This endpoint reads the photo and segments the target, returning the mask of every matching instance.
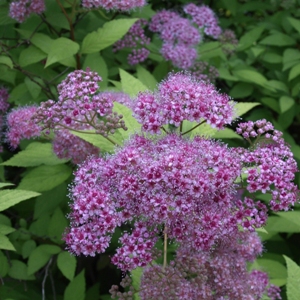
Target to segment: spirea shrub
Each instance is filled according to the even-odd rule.
[[[101,157],[91,148],[89,158],[80,164],[70,191],[71,200],[70,225],[64,237],[69,251],[76,255],[84,254],[92,256],[105,252],[117,227],[128,226],[119,239],[119,246],[110,261],[124,272],[132,271],[139,267],[144,268],[139,292],[142,299],[160,298],[163,294],[170,299],[223,299],[227,298],[260,299],[267,291],[275,300],[279,291],[269,283],[267,275],[260,271],[247,272],[247,263],[252,261],[263,252],[263,246],[255,231],[267,222],[267,206],[254,198],[257,191],[271,195],[270,208],[276,211],[287,210],[299,200],[298,189],[292,181],[297,167],[291,151],[282,138],[281,133],[265,120],[253,122],[240,123],[236,130],[251,144],[250,148],[231,148],[221,142],[190,133],[205,122],[220,130],[235,118],[234,102],[225,94],[221,94],[210,84],[196,79],[187,73],[173,73],[160,83],[156,92],[141,92],[134,99],[118,94],[97,92],[97,82],[102,79],[93,72],[88,70],[71,72],[58,88],[60,94],[58,102],[49,100],[36,109],[32,120],[42,125],[43,130],[57,132],[54,142],[54,150],[59,148],[57,139],[66,139],[66,128],[76,130],[79,125],[81,130],[91,130],[104,137],[113,136],[114,130],[125,129],[126,123],[121,126],[111,120],[115,100],[133,109],[133,114],[142,125],[142,132],[131,136],[123,146],[117,146],[114,154]],[[170,243],[176,245],[174,259],[167,258],[167,248]],[[113,296],[129,298],[131,291],[123,294],[114,286],[111,291]],[[197,124],[188,131],[184,131],[184,122],[193,122]],[[84,160],[78,142],[73,140],[78,156]],[[105,130],[99,129],[99,120],[103,122]],[[161,256],[163,260],[162,265],[155,263]],[[107,123],[116,125],[113,131]],[[164,250],[157,246],[164,242]],[[71,146],[66,151],[73,151]]]

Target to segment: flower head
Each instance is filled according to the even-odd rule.
[[[31,14],[40,14],[44,12],[45,10],[45,4],[44,0],[19,0],[17,1],[12,1],[10,5],[10,9],[9,13],[10,17],[16,20],[20,23],[24,22]]]

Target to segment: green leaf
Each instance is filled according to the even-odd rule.
[[[283,54],[283,70],[281,71],[284,71],[294,66],[295,66],[295,64],[300,62],[300,52],[298,49],[294,49],[290,48],[288,49],[286,49]]]
[[[259,26],[257,27],[253,27],[255,28],[249,31],[240,38],[239,43],[237,50],[239,51],[243,51],[248,48],[256,42],[261,35],[265,28],[263,26]]]
[[[299,34],[300,32],[300,21],[294,18],[290,17],[287,18],[287,19],[290,24],[298,31]]]
[[[229,138],[232,139],[230,138],[244,139],[240,136],[242,135],[237,134],[236,132],[229,128],[224,128],[226,129],[218,131],[211,137],[218,139],[222,139],[226,138],[225,139]]]
[[[52,43],[55,41],[52,39],[47,35],[39,33],[35,33],[33,37],[31,39],[31,43],[41,50],[45,53],[49,54],[50,49],[52,48]],[[31,35],[31,32],[30,33]]]
[[[125,125],[128,129],[127,131],[121,130],[120,131],[121,135],[123,136],[124,140],[128,139],[129,136],[134,133],[140,131],[141,127],[141,124],[137,122],[137,120],[133,117],[132,116],[132,112],[130,109],[123,105],[119,103],[115,102],[114,105],[113,111],[117,112],[119,114],[123,115],[123,119],[125,123]]]
[[[82,69],[86,69],[88,67],[93,71],[97,72],[102,78],[103,81],[99,83],[101,88],[105,88],[107,86],[108,76],[108,71],[106,63],[102,56],[101,57],[100,53],[93,53],[86,55],[86,56]]]
[[[287,265],[288,275],[286,289],[287,287],[287,294],[288,300],[299,300],[300,298],[300,288],[299,290],[300,284],[300,267],[293,261],[289,258],[287,256],[283,255],[285,259]]]
[[[0,64],[2,64],[6,65],[10,68],[13,69],[13,63],[11,59],[7,56],[5,56],[1,55],[0,58]]]
[[[28,269],[25,263],[22,262],[17,260],[10,260],[11,266],[8,273],[9,276],[15,279],[22,280],[35,280],[35,278],[33,275],[29,276],[27,270],[28,272]]]
[[[14,228],[10,226],[8,226],[4,224],[0,224],[0,234],[2,234],[6,235],[15,231],[15,228]]]
[[[122,38],[126,34],[130,28],[138,19],[119,19],[117,20],[113,20],[105,23],[103,27],[98,29],[98,30],[91,33],[87,34],[83,40],[81,51],[81,53],[92,53],[97,52],[106,48]]]
[[[147,87],[139,80],[130,74],[125,71],[121,69],[119,69],[121,80],[121,81],[123,92],[127,93],[128,95],[132,97],[136,96],[139,92],[143,92],[143,91],[147,90]]]
[[[295,102],[293,98],[286,96],[282,96],[282,98],[281,96],[279,100],[279,104],[281,111],[281,113],[283,113],[289,110],[289,109],[295,105]]]
[[[0,188],[2,188],[8,186],[14,186],[14,184],[10,183],[4,183],[0,182]]]
[[[295,78],[300,74],[300,63],[296,64],[291,70],[290,69],[289,76],[288,80],[290,81]]]
[[[139,64],[137,67],[137,76],[140,81],[150,90],[152,91],[156,89],[157,87],[157,82],[153,75],[147,70],[141,66]]]
[[[276,32],[278,33],[274,33],[268,36],[261,41],[260,40],[260,44],[264,45],[279,46],[287,46],[294,45],[296,44],[296,40],[288,35],[285,34],[280,32]]]
[[[246,83],[241,82],[234,85],[234,86],[230,91],[229,95],[234,98],[244,98],[250,96],[253,92],[254,89],[252,84]]]
[[[269,80],[266,84],[266,86],[268,86],[272,88],[273,89],[285,92],[285,93],[289,93],[288,87],[287,86],[284,82],[276,80]]]
[[[64,252],[59,253],[57,260],[57,265],[59,269],[65,277],[71,281],[73,280],[75,274],[76,266],[76,258],[66,251],[62,251]]]
[[[267,83],[267,79],[262,75],[258,72],[254,70],[242,69],[240,70],[234,70],[232,71],[233,75],[241,79],[242,81],[255,83],[259,85],[263,86]]]
[[[7,166],[30,167],[37,166],[44,164],[45,165],[56,165],[61,164],[66,162],[68,160],[57,158],[52,149],[52,145],[49,143],[45,143],[33,142],[28,145],[26,149],[17,153],[13,157],[6,161],[1,164]]]
[[[79,49],[79,45],[73,41],[64,37],[61,37],[53,41],[50,49],[48,53],[48,57],[46,63],[45,68],[54,63],[61,61],[70,57],[71,57],[77,53]]]
[[[285,266],[281,263],[277,261],[269,259],[264,259],[258,258],[260,259],[257,259],[253,267],[253,269],[258,269],[268,273],[269,278],[271,283],[276,285],[278,286],[282,286],[286,284],[287,276],[287,270]]]
[[[53,245],[40,245],[32,251],[29,257],[28,262],[28,272],[27,270],[28,275],[32,275],[33,274],[44,266],[50,260],[51,256],[57,254],[61,251],[60,247]]]
[[[13,245],[8,238],[8,237],[1,233],[0,234],[0,249],[10,250],[12,251],[16,251],[15,247]]]
[[[15,85],[15,80],[17,73],[18,72],[12,71],[5,65],[0,65],[0,80],[7,82],[13,85]]]
[[[58,244],[59,244],[63,243],[62,239],[62,235],[64,231],[68,224],[67,220],[61,209],[58,207],[55,211],[50,221],[50,223],[48,227],[48,234],[52,241]]]
[[[270,233],[279,232],[292,233],[296,233],[300,232],[300,225],[286,218],[274,216],[270,216],[268,219],[267,224],[265,227],[268,232]]]
[[[75,277],[69,284],[65,290],[64,295],[64,300],[84,300],[85,296],[85,286],[84,269],[80,274]]]
[[[67,185],[68,184],[64,183],[60,185],[49,191],[45,192],[35,200],[34,215],[34,219],[41,218],[46,214],[49,214],[47,215],[53,214],[56,209],[62,202],[67,203],[69,199],[66,197],[67,193]]]
[[[275,53],[269,52],[263,53],[265,54],[261,56],[261,58],[262,60],[269,63],[276,64],[282,63],[283,58],[282,57],[281,55]]]
[[[68,179],[72,172],[71,168],[63,164],[58,165],[50,166],[40,166],[28,172],[21,181],[17,189],[25,189],[34,191],[39,192],[50,190],[63,182]]]
[[[7,209],[12,206],[22,201],[35,197],[39,196],[41,194],[34,192],[30,191],[18,190],[3,190],[1,191],[0,192],[0,211],[6,210]]]
[[[29,77],[25,77],[24,83],[26,84],[27,88],[33,99],[37,99],[40,94],[42,87],[35,82],[30,79]],[[37,78],[34,79],[38,82],[39,82],[39,79]]]
[[[29,257],[29,256],[36,247],[36,242],[33,240],[28,240],[22,245],[22,249],[21,251],[23,259],[25,259]]]
[[[236,117],[237,117],[241,116],[260,104],[260,103],[255,102],[249,103],[244,102],[240,102],[236,104],[234,108],[236,112]]]
[[[23,67],[27,66],[34,63],[39,62],[47,57],[47,54],[38,48],[33,45],[30,45],[29,47],[25,49],[20,53],[19,62],[20,66]]]
[[[273,98],[268,97],[265,97],[261,98],[262,105],[263,104],[267,106],[272,109],[278,113],[282,112],[281,111],[279,105],[278,100],[277,100]]]
[[[75,135],[97,147],[102,151],[107,152],[112,152],[114,149],[114,145],[107,139],[101,135],[100,134],[92,133],[90,133],[94,131],[78,132],[77,132],[70,130],[71,133]],[[114,137],[112,135],[111,139],[115,141]]]
[[[239,79],[231,74],[227,68],[222,68],[222,67],[218,69],[219,73],[219,78],[231,81],[239,81]]]
[[[0,251],[0,275],[2,278],[5,277],[9,270],[8,258],[1,252],[3,251]]]
[[[134,289],[138,291],[140,288],[141,277],[143,273],[143,268],[139,267],[137,267],[137,268],[131,271],[131,274],[132,284],[134,288]],[[134,300],[140,300],[138,293],[135,293],[134,296]]]

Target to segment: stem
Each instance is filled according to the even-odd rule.
[[[70,30],[70,36],[72,41],[76,42],[75,37],[74,31],[74,27],[71,19],[65,9],[60,1],[61,0],[56,0],[56,1],[58,5],[61,9],[67,20],[69,24]],[[76,67],[78,70],[81,69],[80,57],[78,53],[74,56],[76,56]],[[72,12],[74,12],[74,5],[72,8]]]
[[[48,263],[45,269],[45,273],[42,283],[42,300],[45,300],[45,283],[48,276],[48,274],[49,268],[52,262],[53,258],[52,256]]]
[[[180,133],[182,133],[183,125],[183,121],[181,121],[180,124]]]
[[[201,125],[206,122],[205,120],[201,122],[196,125],[192,128],[181,134],[181,136],[182,136],[192,131]]]
[[[164,270],[167,264],[167,243],[168,239],[167,234],[167,227],[165,224],[164,233],[164,251],[163,264],[163,268]]]
[[[162,125],[161,128],[167,135],[168,133],[168,132]]]

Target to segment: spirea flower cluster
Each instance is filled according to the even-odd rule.
[[[40,14],[44,12],[45,10],[45,4],[44,0],[17,0],[19,1],[15,1],[11,2],[10,7],[9,13],[10,17],[16,20],[20,23],[24,22],[31,14]]]
[[[144,131],[152,133],[160,133],[162,125],[171,124],[177,127],[185,120],[199,122],[204,120],[213,127],[220,129],[226,124],[230,124],[234,116],[233,102],[229,102],[230,98],[227,95],[219,93],[212,84],[203,81],[199,81],[188,73],[177,73],[169,75],[166,80],[159,84],[158,91],[153,93],[149,92],[141,92],[132,103],[132,107],[135,117],[142,125]]]
[[[129,64],[133,65],[137,64],[146,60],[150,53],[150,51],[144,47],[150,43],[150,38],[145,35],[144,28],[148,22],[144,19],[140,19],[133,25],[125,36],[114,44],[113,51],[118,51],[124,48],[131,48],[132,50],[127,57]]]
[[[7,141],[13,149],[17,148],[19,144],[22,139],[28,139],[40,136],[42,128],[37,124],[35,122],[32,117],[37,112],[37,106],[29,106],[27,107],[18,108],[10,112],[7,116],[7,125],[8,129],[6,133],[6,137]]]
[[[66,79],[58,86],[59,98],[57,102],[51,100],[41,103],[35,115],[35,119],[37,123],[43,124],[43,129],[52,129],[56,130],[61,129],[88,130],[93,128],[98,133],[104,136],[112,135],[118,128],[126,129],[122,116],[113,111],[114,94],[105,92],[101,93],[98,92],[99,89],[98,82],[102,81],[101,77],[95,72],[90,71],[76,70],[68,75]]]
[[[93,8],[103,8],[107,10],[114,10],[127,11],[142,7],[146,5],[146,1],[144,0],[82,0],[82,6],[86,8],[92,9]]]
[[[196,46],[201,42],[201,36],[199,32],[191,23],[188,19],[182,17],[178,14],[174,12],[164,10],[159,12],[152,17],[149,27],[151,31],[159,33],[160,36],[163,41],[163,44],[161,49],[161,53],[166,60],[170,60],[174,66],[184,69],[190,68],[197,57],[197,53]]]

